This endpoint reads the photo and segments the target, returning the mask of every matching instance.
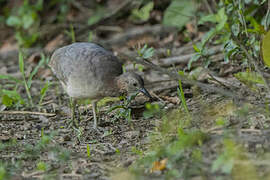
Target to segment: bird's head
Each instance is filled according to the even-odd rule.
[[[151,95],[149,93],[144,87],[144,82],[141,76],[133,72],[127,72],[123,74],[122,74],[119,78],[117,82],[118,88],[119,88],[121,93],[128,94],[133,94],[138,92],[142,92],[143,94],[151,99],[152,99]]]

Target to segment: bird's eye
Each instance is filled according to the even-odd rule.
[[[133,86],[136,87],[137,85],[137,83],[133,83]]]

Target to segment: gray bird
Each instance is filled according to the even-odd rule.
[[[73,43],[73,44],[57,49],[52,56],[49,65],[61,83],[64,89],[67,93],[74,101],[72,111],[72,118],[74,121],[74,111],[76,100],[88,98],[91,99],[94,119],[94,128],[97,127],[96,105],[99,100],[105,97],[115,97],[128,94],[135,93],[140,91],[150,98],[152,97],[144,87],[144,82],[140,75],[133,72],[127,72],[123,73],[122,68],[122,63],[110,52],[98,45],[93,43]]]

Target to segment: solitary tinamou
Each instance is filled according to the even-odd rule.
[[[52,56],[49,65],[54,73],[60,81],[64,89],[71,98],[76,102],[77,99],[83,99],[87,98],[91,99],[94,119],[94,128],[98,127],[97,126],[96,107],[97,101],[105,97],[114,97],[126,94],[134,93],[140,91],[150,98],[152,97],[144,87],[144,82],[140,75],[133,72],[127,72],[123,73],[122,68],[122,63],[110,52],[100,46],[93,43],[73,43],[73,44],[57,49]],[[74,104],[73,102],[72,114],[72,118],[74,121]]]

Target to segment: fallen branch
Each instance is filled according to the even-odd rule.
[[[39,115],[51,117],[57,115],[53,113],[34,112],[28,111],[2,111],[1,110],[0,115],[3,114],[14,115],[14,114],[29,115]]]

